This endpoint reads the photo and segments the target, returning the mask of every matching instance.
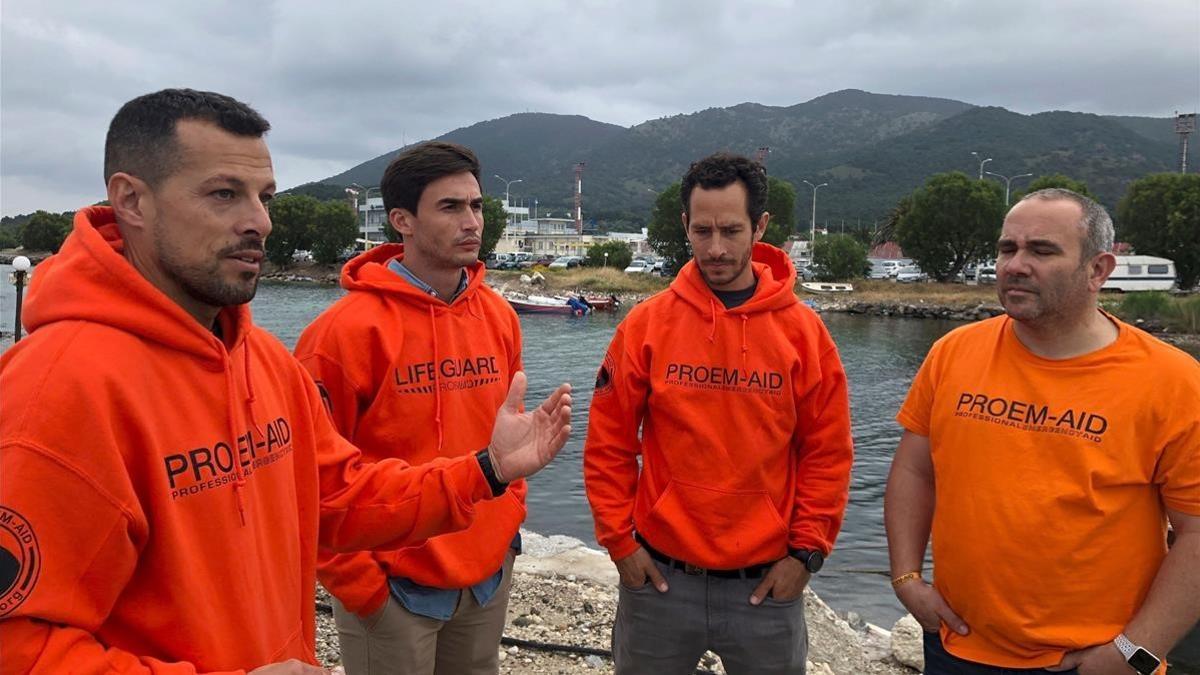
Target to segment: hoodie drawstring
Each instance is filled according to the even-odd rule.
[[[715,342],[716,324],[717,318],[715,300],[711,298],[709,300],[710,304],[711,318],[711,330],[707,340],[710,342]]]
[[[742,322],[742,343],[741,347],[743,364],[744,369],[746,366],[747,356],[749,351],[747,338],[748,314],[741,314]]]
[[[438,336],[436,324],[435,308],[433,304],[428,305],[433,347],[433,357],[435,374],[432,378],[435,396],[435,414],[434,419],[437,430],[438,445],[437,449],[440,454],[443,444],[442,403],[440,373],[440,360]]]
[[[246,526],[245,503],[242,491],[246,482],[242,470],[240,448],[241,433],[238,429],[236,410],[235,406],[236,392],[233,375],[233,365],[228,360],[232,357],[227,355],[224,369],[227,387],[227,393],[228,419],[232,444],[231,450],[235,475],[233,489],[242,527]],[[252,436],[248,442],[253,443]]]

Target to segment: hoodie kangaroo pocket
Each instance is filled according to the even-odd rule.
[[[666,488],[645,517],[637,520],[637,529],[655,548],[689,563],[712,569],[733,569],[774,560],[786,554],[787,528],[765,490],[733,490],[708,487],[671,478]]]

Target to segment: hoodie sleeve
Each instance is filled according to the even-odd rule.
[[[809,325],[819,334],[806,348],[812,355],[806,358],[802,352],[801,374],[793,379],[796,386],[797,426],[793,438],[793,445],[798,453],[796,468],[797,491],[789,529],[789,547],[821,551],[825,556],[830,553],[841,526],[848,498],[848,491],[853,460],[853,446],[846,375],[837,349],[825,327],[818,319]]]
[[[103,673],[174,675],[191,675],[199,671],[190,663],[164,661],[105,646],[94,633],[103,624],[135,572],[147,534],[147,525],[134,500],[121,497],[121,484],[105,485],[104,477],[123,473],[84,472],[56,454],[27,441],[0,444],[0,474],[6,478],[0,487],[0,517],[10,529],[24,533],[35,556],[23,555],[13,581],[0,606],[0,651],[4,673]],[[102,454],[102,448],[91,448],[93,454]]]
[[[303,379],[313,420],[320,498],[320,546],[337,551],[355,551],[397,548],[421,544],[430,537],[460,530],[470,525],[475,516],[474,503],[494,496],[474,454],[451,459],[440,458],[414,467],[396,457],[364,464],[359,450],[339,434],[327,415],[315,385],[306,375]]]
[[[590,411],[588,432],[584,452],[584,472],[586,493],[593,512],[597,541],[606,548],[614,562],[631,554],[639,547],[633,537],[633,512],[638,479],[638,457],[641,453],[640,427],[645,413],[649,382],[646,365],[640,362],[640,352],[630,353],[630,342],[635,349],[641,345],[630,339],[624,323],[616,332],[598,372]]]

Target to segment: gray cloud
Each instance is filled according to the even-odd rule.
[[[585,115],[625,126],[658,117],[748,101],[787,106],[842,88],[951,98],[1026,112],[1065,109],[1107,114],[1166,115],[1200,106],[1200,4],[1194,0],[986,3],[940,0],[841,3],[668,1],[478,3],[450,0],[433,3],[347,1],[317,5],[297,2],[111,2],[8,0],[0,8],[0,206],[6,215],[44,208],[63,211],[102,198],[101,157],[105,127],[122,101],[170,85],[218,90],[252,103],[272,121],[271,143],[279,182],[284,188],[329,175],[407,143],[483,120],[527,110]]]

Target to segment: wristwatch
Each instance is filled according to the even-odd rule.
[[[789,548],[789,555],[797,559],[803,563],[808,572],[812,574],[819,572],[823,565],[825,559],[823,554],[819,551],[804,549],[793,549]]]
[[[1153,675],[1161,665],[1161,660],[1146,649],[1133,643],[1122,632],[1112,641],[1124,657],[1129,666],[1142,675]]]

